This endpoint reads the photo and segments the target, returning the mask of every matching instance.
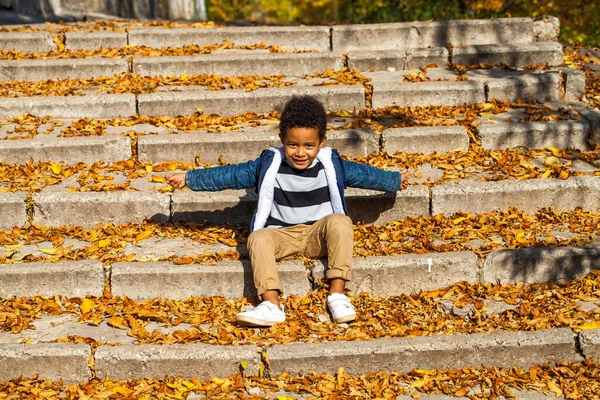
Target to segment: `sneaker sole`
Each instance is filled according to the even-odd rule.
[[[246,326],[263,327],[269,327],[277,323],[286,321],[266,321],[246,316],[240,316],[235,318],[237,322]]]
[[[334,319],[335,322],[339,324],[340,323],[344,323],[354,321],[356,318],[356,314],[352,314],[354,315],[350,315]]]

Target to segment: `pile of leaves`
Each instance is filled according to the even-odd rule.
[[[143,27],[161,27],[169,29],[178,28],[213,28],[227,26],[224,24],[217,24],[212,21],[189,22],[183,21],[155,20],[144,21],[136,20],[125,20],[115,19],[113,20],[97,20],[82,22],[62,22],[28,25],[4,25],[0,27],[0,32],[49,32],[55,34],[79,31],[90,31],[127,32],[132,29]]]
[[[34,82],[0,81],[0,97],[61,96],[85,95],[85,91],[93,90],[98,94],[104,93],[115,94],[129,93],[138,94],[158,92],[161,87],[194,85],[207,87],[208,90],[243,89],[250,92],[259,88],[284,87],[295,84],[286,80],[284,75],[245,75],[226,77],[214,74],[185,75],[165,77],[161,75],[152,77],[131,73],[122,73],[111,77],[60,79]]]
[[[194,378],[186,379],[173,377],[127,381],[97,378],[86,382],[70,385],[38,378],[13,380],[0,383],[0,399],[40,397],[54,399],[102,398],[107,399],[184,399],[193,393],[211,399],[229,399],[234,398],[250,400],[268,399],[289,400],[294,399],[290,395],[301,395],[309,399],[361,399],[365,398],[388,399],[403,394],[413,396],[416,400],[423,394],[442,394],[459,397],[467,395],[472,399],[516,398],[516,391],[539,392],[546,394],[564,396],[568,399],[594,399],[600,396],[600,366],[591,360],[587,360],[582,364],[561,361],[557,366],[539,365],[533,366],[527,370],[492,367],[466,368],[459,370],[428,370],[414,369],[410,373],[380,372],[359,376],[347,374],[341,367],[336,375],[310,373],[296,376],[286,373],[270,378],[247,375],[243,373],[224,378],[213,378],[203,381]]]
[[[15,50],[0,50],[0,60],[22,60],[45,59],[80,59],[96,57],[107,58],[121,58],[144,57],[169,56],[186,56],[206,54],[210,54],[216,51],[228,49],[257,50],[268,50],[273,53],[292,52],[275,45],[268,45],[264,42],[248,45],[236,45],[225,40],[220,43],[202,45],[188,45],[180,47],[173,46],[164,48],[155,48],[147,46],[130,46],[110,48],[102,48],[91,50],[74,50],[65,48],[65,40],[64,36],[58,36],[53,39],[58,48],[45,52],[36,52],[28,53]],[[310,48],[303,50],[294,50],[294,52],[311,52]]]

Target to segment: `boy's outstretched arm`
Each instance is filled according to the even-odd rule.
[[[237,189],[250,188],[256,185],[256,171],[258,160],[243,163],[204,169],[197,169],[165,177],[165,182],[176,188],[188,187],[193,190],[198,191],[218,191],[228,189]]]
[[[387,171],[375,167],[346,160],[342,160],[342,164],[344,169],[344,176],[346,185],[351,187],[392,192],[406,189],[408,185],[408,180],[412,177],[412,173],[409,171],[402,173],[395,171]]]

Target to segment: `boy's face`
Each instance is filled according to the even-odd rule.
[[[288,129],[284,136],[279,136],[284,147],[285,155],[287,160],[291,165],[294,168],[302,170],[308,168],[316,157],[319,151],[325,142],[325,138],[320,142],[317,128],[313,128],[293,127],[295,128]]]

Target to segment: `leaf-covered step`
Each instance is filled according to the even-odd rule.
[[[139,398],[166,397],[226,399],[237,398],[261,399],[276,396],[279,400],[324,398],[352,396],[367,398],[395,398],[399,400],[421,399],[428,400],[472,399],[483,400],[493,397],[502,400],[517,398],[528,400],[543,400],[571,398],[594,399],[600,393],[597,384],[598,365],[592,362],[579,363],[562,362],[555,366],[536,365],[527,370],[517,368],[473,367],[456,370],[431,370],[417,369],[405,374],[384,371],[363,375],[351,375],[342,368],[334,374],[318,374],[311,372],[295,375],[287,373],[256,376],[240,373],[229,376],[214,377],[204,380],[168,376],[135,380],[117,380],[110,377],[78,382],[69,385],[63,382],[25,377],[21,379],[0,383],[0,394],[28,396],[32,393],[63,393],[68,400],[84,396],[112,396],[116,394]]]

